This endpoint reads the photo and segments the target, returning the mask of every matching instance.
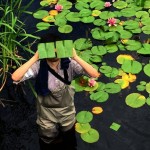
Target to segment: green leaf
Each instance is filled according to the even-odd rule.
[[[150,53],[150,44],[146,43],[144,43],[142,48],[137,51],[138,55],[139,54],[149,55]]]
[[[86,23],[93,23],[95,19],[93,16],[87,16],[89,17],[85,17],[81,18],[81,22]]]
[[[59,58],[61,58],[72,57],[73,53],[72,52],[73,46],[74,48],[73,41],[71,40],[66,40],[62,41],[56,41],[57,56]]]
[[[88,143],[93,143],[98,141],[99,139],[99,134],[97,130],[91,128],[88,132],[84,133],[81,134],[81,136],[82,140]]]
[[[122,125],[120,125],[117,123],[113,122],[110,127],[110,129],[113,129],[114,131],[118,131],[121,126]]]
[[[88,123],[83,124],[81,123],[76,123],[75,126],[75,130],[79,133],[84,133],[88,132],[91,128],[91,125]]]
[[[77,39],[74,43],[76,51],[77,50],[84,50],[92,47],[92,41],[89,39],[84,38],[81,38]]]
[[[127,8],[123,9],[119,12],[123,15],[122,16],[126,17],[130,17],[135,16],[136,11],[132,8]]]
[[[59,0],[57,4],[59,4],[63,6],[63,10],[67,9],[71,9],[72,7],[72,3],[68,1],[61,1]]]
[[[42,30],[46,30],[50,28],[48,27],[52,26],[48,23],[44,22],[40,22],[36,25],[37,29]]]
[[[98,87],[98,83],[96,83],[96,85],[92,87],[88,86],[84,88],[86,89],[83,90],[91,92],[95,91]]]
[[[106,21],[101,19],[98,19],[94,20],[93,24],[97,26],[104,26],[106,23]]]
[[[95,63],[102,62],[102,57],[98,55],[93,55],[88,59],[91,61]]]
[[[133,108],[138,108],[144,105],[146,101],[146,98],[142,95],[138,93],[133,93],[129,94],[126,98],[125,101],[127,105]]]
[[[33,13],[34,18],[38,19],[42,19],[47,16],[49,16],[49,15],[48,11],[44,10],[38,10],[37,12]]]
[[[149,13],[146,11],[137,11],[139,12],[135,12],[137,13],[135,14],[137,18],[145,18],[143,17],[148,18],[149,17]]]
[[[91,30],[92,37],[95,39],[100,40],[105,40],[105,33],[103,32],[104,31],[99,28],[95,28]]]
[[[150,32],[150,25],[147,25],[143,27],[142,28],[143,33],[148,34],[149,36]]]
[[[117,68],[112,67],[112,71],[109,73],[107,73],[104,75],[110,78],[114,78],[118,76],[119,72]]]
[[[137,21],[131,20],[127,20],[129,21],[125,21],[123,25],[126,27],[124,28],[130,30],[139,28],[139,23]]]
[[[80,20],[80,18],[79,13],[75,12],[71,12],[67,14],[66,17],[67,20],[73,22],[79,22]]]
[[[150,77],[150,64],[146,64],[143,69],[144,73],[149,77]]]
[[[150,82],[146,84],[146,90],[150,95]]]
[[[104,91],[99,91],[95,93],[93,93],[90,95],[90,99],[97,102],[103,102],[107,101],[109,97],[108,93],[107,93]]]
[[[111,73],[112,71],[112,67],[108,66],[101,66],[99,70],[100,72],[106,74],[107,73]]]
[[[144,91],[145,90],[145,86],[143,85],[137,85],[136,87],[138,91]]]
[[[79,13],[79,17],[87,17],[91,15],[92,13],[93,12],[89,9],[82,9]]]
[[[149,9],[150,7],[150,1],[148,0],[146,0],[144,4],[144,7],[145,9]]]
[[[61,27],[62,26],[66,25],[67,22],[68,21],[63,18],[58,18],[60,19],[56,19],[54,23],[56,25]]]
[[[90,3],[90,8],[97,10],[102,10],[104,7],[104,2],[102,1],[96,0]]]
[[[120,33],[120,38],[123,39],[128,39],[132,37],[132,33],[130,31],[122,30]]]
[[[121,86],[119,84],[113,83],[107,83],[105,86],[105,91],[108,93],[113,93],[111,94],[118,93],[121,91]]]
[[[149,96],[146,100],[147,105],[149,105],[150,107],[150,98]]]
[[[93,118],[93,114],[91,112],[87,111],[79,111],[81,112],[77,113],[76,118],[77,122],[82,123],[87,123],[91,122]]]
[[[132,40],[128,40],[126,43],[127,46],[126,47],[127,50],[134,51],[139,49],[143,46],[142,45],[139,41]]]
[[[75,7],[77,10],[81,10],[86,8],[87,10],[89,7],[89,5],[85,2],[79,1],[81,2],[77,2],[75,5]]]
[[[92,53],[98,55],[100,55],[101,56],[106,54],[107,52],[106,48],[103,46],[93,46],[91,50]]]
[[[133,60],[129,60],[125,59],[121,67],[123,71],[129,73],[133,74],[137,74],[142,70],[142,66],[141,63],[140,63],[137,61]]]
[[[110,18],[114,18],[115,16],[116,15],[112,12],[108,11],[102,11],[99,17],[104,20],[106,20]]]
[[[115,1],[113,4],[114,7],[118,9],[122,9],[126,7],[127,7],[127,2],[121,1]]]
[[[112,53],[116,52],[118,49],[117,45],[113,44],[108,44],[110,45],[106,45],[105,47],[107,51],[107,52]]]
[[[146,25],[146,26],[150,24],[150,17],[145,17],[141,19],[141,23],[144,25]]]
[[[68,33],[72,32],[73,29],[71,25],[66,25],[59,27],[58,30],[60,33]]]

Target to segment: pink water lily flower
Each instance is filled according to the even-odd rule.
[[[107,22],[109,25],[110,26],[118,26],[116,25],[117,19],[113,18],[109,18]]]
[[[88,86],[93,87],[95,86],[96,82],[95,80],[91,78],[91,79],[88,80]]]
[[[55,4],[55,9],[58,11],[62,11],[63,7],[62,5],[58,4],[56,6]]]
[[[105,2],[104,6],[106,7],[110,7],[112,4],[109,2]]]

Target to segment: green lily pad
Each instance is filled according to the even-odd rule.
[[[145,18],[141,18],[141,22],[143,25],[147,25],[146,26],[150,24],[150,17],[143,17]]]
[[[92,41],[89,39],[84,38],[81,38],[77,39],[74,43],[76,51],[77,50],[84,50],[92,47]]]
[[[142,48],[137,51],[138,54],[149,55],[150,53],[150,44],[146,43],[144,43]]]
[[[47,16],[49,16],[49,15],[48,11],[44,10],[38,10],[37,12],[33,13],[34,18],[38,19],[42,19]]]
[[[44,22],[40,22],[36,25],[37,29],[42,30],[46,30],[50,28],[48,27],[52,26],[48,23]]]
[[[105,91],[108,93],[113,93],[111,94],[119,93],[121,90],[121,86],[119,84],[113,83],[107,83],[105,86]]]
[[[137,21],[131,20],[127,20],[129,21],[125,21],[123,25],[126,27],[124,28],[130,30],[139,28],[139,23]]]
[[[101,11],[97,10],[93,10],[92,12],[92,16],[94,16],[95,17],[100,15],[101,13]]]
[[[135,14],[137,18],[144,18],[142,17],[148,18],[149,17],[149,13],[146,11],[137,11],[139,12],[135,12],[137,13]]]
[[[147,25],[143,27],[142,28],[143,33],[148,34],[149,36],[150,32],[150,25]]]
[[[121,67],[123,71],[129,73],[133,74],[137,74],[142,70],[142,66],[141,63],[140,63],[137,61],[133,60],[129,60],[125,59]]]
[[[82,140],[88,143],[94,143],[98,141],[99,139],[99,134],[97,130],[91,128],[88,132],[84,133],[81,134],[81,136]]]
[[[110,129],[113,129],[114,131],[118,131],[121,126],[122,125],[120,125],[117,123],[113,122],[110,127]]]
[[[85,2],[79,1],[81,2],[78,2],[75,4],[75,8],[78,10],[87,9],[90,7],[89,4],[88,4]]]
[[[149,105],[150,107],[150,98],[149,96],[146,100],[147,105]]]
[[[97,102],[104,102],[108,100],[109,96],[109,94],[104,91],[99,91],[95,93],[93,93],[90,95],[90,99]]]
[[[79,13],[79,17],[87,17],[91,15],[92,13],[93,12],[89,9],[82,9]]]
[[[95,28],[91,30],[92,37],[95,39],[100,40],[105,40],[105,33],[103,32],[104,31],[99,28]]]
[[[142,46],[142,44],[138,41],[133,40],[129,40],[124,44],[128,45],[126,47],[126,49],[132,51],[139,50]]]
[[[105,76],[110,78],[114,78],[118,76],[119,72],[117,68],[112,67],[112,71],[110,73],[106,73]]]
[[[117,45],[113,44],[108,44],[110,45],[106,45],[105,47],[108,53],[113,53],[117,51],[118,49]]]
[[[146,84],[146,90],[150,95],[150,82]]]
[[[107,73],[111,73],[112,71],[112,67],[108,66],[101,66],[99,69],[100,72],[106,74]]]
[[[102,1],[96,0],[90,3],[90,8],[97,10],[101,10],[105,8],[104,6],[104,2]]]
[[[145,86],[143,85],[137,85],[136,87],[138,91],[144,91],[145,90]]]
[[[119,12],[123,15],[122,16],[126,17],[130,17],[135,16],[136,11],[132,8],[127,8],[123,9]]]
[[[101,82],[98,82],[99,86],[98,84],[98,87],[96,91],[103,91],[105,88],[105,83]]]
[[[125,101],[127,105],[133,108],[138,108],[144,105],[146,101],[146,98],[142,95],[138,93],[133,93],[129,94],[126,98]]]
[[[57,4],[58,4],[63,6],[63,10],[67,9],[71,9],[72,7],[72,2],[66,1],[61,1],[59,0]]]
[[[58,29],[59,32],[62,33],[68,33],[72,32],[73,29],[71,25],[63,25],[65,26],[60,26]]]
[[[54,23],[56,25],[61,27],[62,26],[66,25],[67,22],[68,21],[63,18],[58,18],[60,19],[56,19]]]
[[[95,86],[91,87],[89,86],[85,87],[85,89],[83,90],[91,92],[95,91],[98,87],[98,83],[96,83]]]
[[[88,132],[91,128],[91,125],[88,123],[83,124],[81,123],[76,123],[75,128],[75,130],[79,133],[84,133]]]
[[[98,19],[94,20],[93,24],[97,26],[104,26],[106,23],[106,21],[101,19]]]
[[[80,18],[79,13],[75,12],[71,12],[66,15],[66,19],[71,22],[79,22],[80,20]]]
[[[87,111],[79,111],[81,112],[77,113],[76,118],[77,122],[82,123],[87,123],[91,122],[93,118],[93,114],[91,112]]]
[[[114,7],[118,9],[122,9],[127,7],[127,2],[121,1],[115,1],[113,4]]]
[[[91,61],[95,63],[102,62],[102,57],[98,55],[90,55],[92,56],[88,59]]]
[[[148,83],[144,81],[140,81],[140,85],[146,85]]]
[[[81,22],[86,23],[90,23],[94,22],[95,18],[92,16],[87,16],[89,17],[85,17],[81,18]]]
[[[120,38],[123,39],[128,39],[132,37],[132,33],[130,31],[122,30],[120,33]]]
[[[49,2],[48,1],[44,1],[44,0],[40,2],[40,5],[44,7],[47,6],[49,6]]]
[[[93,46],[91,50],[92,54],[101,55],[101,56],[106,54],[107,52],[106,48],[103,46]]]
[[[148,0],[146,0],[144,4],[144,7],[145,9],[149,9],[150,7],[150,1]]]
[[[110,18],[114,18],[115,16],[116,15],[112,12],[108,11],[102,11],[99,17],[104,20],[106,20]]]
[[[150,77],[150,64],[146,64],[143,69],[144,73],[149,77]]]

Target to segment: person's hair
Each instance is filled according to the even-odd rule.
[[[62,40],[63,39],[59,38],[61,37],[55,34],[49,33],[47,34],[46,34],[40,37],[39,43],[43,43],[54,42]]]

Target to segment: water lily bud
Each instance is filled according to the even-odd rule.
[[[93,87],[95,86],[96,82],[94,79],[89,79],[88,82],[88,86]]]
[[[56,6],[55,4],[55,9],[58,11],[62,11],[63,7],[62,5],[58,4]]]
[[[112,4],[109,2],[105,2],[104,6],[106,7],[110,7]]]

